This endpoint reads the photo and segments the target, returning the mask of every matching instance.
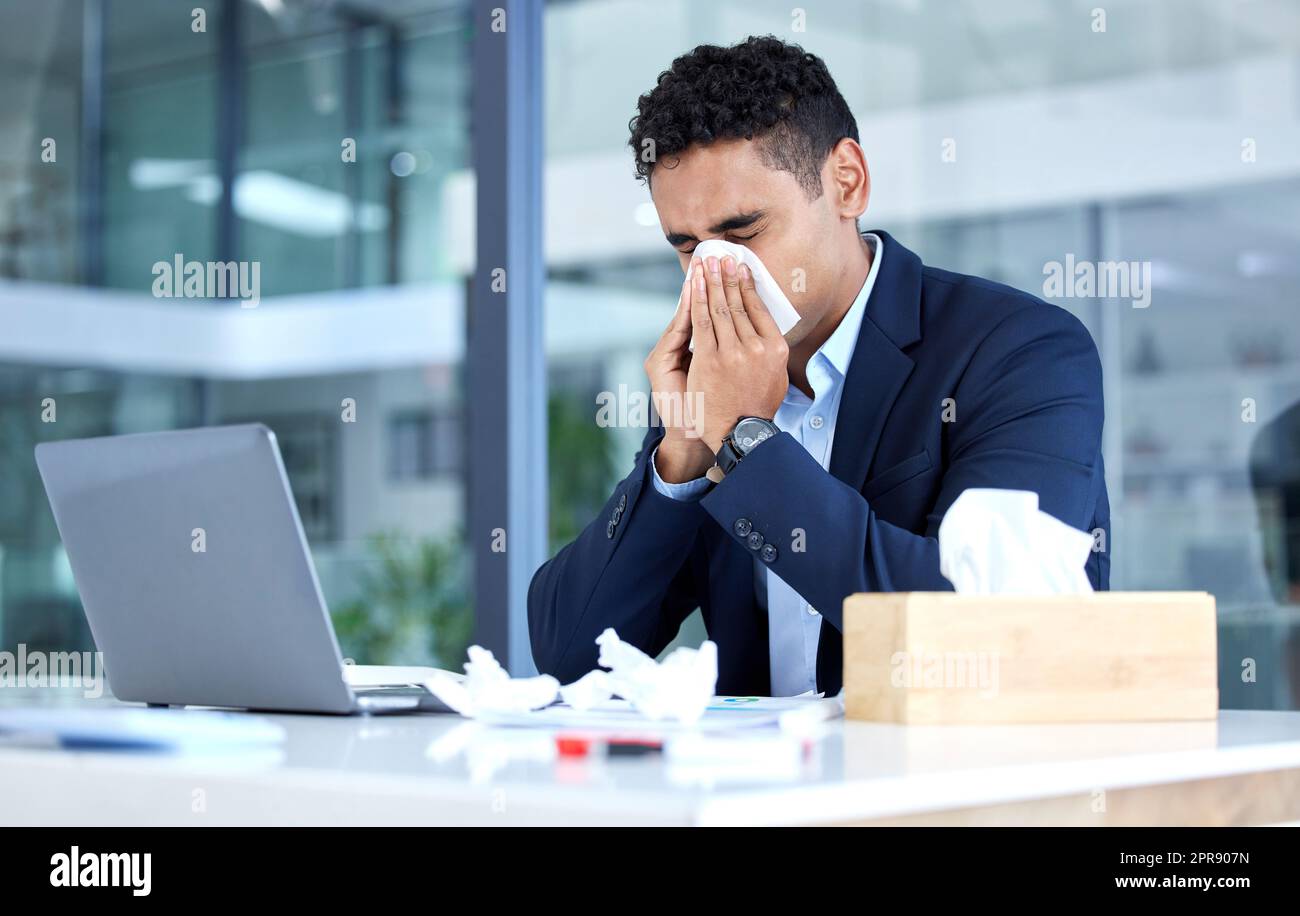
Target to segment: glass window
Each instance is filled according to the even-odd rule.
[[[464,263],[446,252],[444,197],[448,177],[469,170],[469,8],[440,0],[387,5],[240,4],[237,45],[224,46],[220,4],[206,8],[205,28],[194,31],[190,5],[141,0],[105,5],[105,73],[83,90],[82,4],[0,4],[0,27],[10,34],[40,33],[5,70],[24,74],[0,99],[4,124],[22,126],[20,138],[0,145],[0,277],[0,336],[0,647],[91,648],[74,583],[32,457],[36,443],[57,439],[257,421],[274,429],[344,654],[364,663],[459,665],[473,625],[465,575],[463,431]],[[158,297],[157,266],[228,258],[259,267],[257,302],[221,302],[210,287]],[[232,214],[236,249],[221,251],[222,95],[233,88],[239,114]],[[97,189],[81,153],[94,148],[79,118],[103,93],[102,184]],[[87,243],[103,248],[102,289],[80,269]],[[102,223],[89,238],[79,232],[79,214],[102,202]],[[41,137],[57,139],[57,161],[40,162]],[[458,251],[472,263],[472,242],[457,238]],[[57,419],[44,418],[42,404],[57,402]]]

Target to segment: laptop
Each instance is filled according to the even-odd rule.
[[[344,664],[273,432],[261,423],[42,443],[35,450],[38,467],[112,693],[120,700],[163,706],[207,706],[318,713],[451,711],[421,685],[430,669]]]

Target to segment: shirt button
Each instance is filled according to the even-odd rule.
[[[762,546],[760,554],[761,559],[766,563],[770,564],[776,561],[778,555],[778,551],[776,547],[769,543],[767,543]]]
[[[740,518],[735,521],[733,528],[736,535],[743,538],[748,536],[752,530],[752,522],[746,518]]]
[[[811,428],[815,430],[820,430],[824,424],[824,418],[820,415],[813,415],[809,421]]]
[[[746,540],[747,546],[754,551],[758,551],[762,549],[765,543],[763,535],[756,531],[751,531]]]
[[[807,612],[809,616],[816,616],[819,614],[813,606],[807,606]]]

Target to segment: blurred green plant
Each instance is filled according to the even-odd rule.
[[[413,538],[393,531],[367,537],[367,555],[355,596],[332,612],[342,653],[362,664],[427,664],[459,671],[473,633],[474,616],[469,597],[464,543],[460,535],[441,540]],[[550,543],[552,552],[572,540],[595,516],[608,497],[616,478],[614,440],[609,430],[596,426],[594,397],[579,397],[573,391],[548,398]]]
[[[357,595],[333,612],[333,620],[343,654],[361,664],[427,664],[459,671],[472,637],[474,620],[466,583],[463,541],[458,535],[442,540],[409,537],[391,531],[369,536],[367,562],[359,578]]]
[[[581,397],[575,392],[552,393],[548,400],[549,544],[552,553],[571,541],[596,515],[609,496],[617,479],[614,452],[614,439],[610,431],[595,424],[595,396]]]

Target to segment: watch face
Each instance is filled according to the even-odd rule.
[[[746,454],[760,443],[777,434],[778,430],[770,421],[758,418],[743,418],[736,426],[732,434],[732,439],[742,454]]]

